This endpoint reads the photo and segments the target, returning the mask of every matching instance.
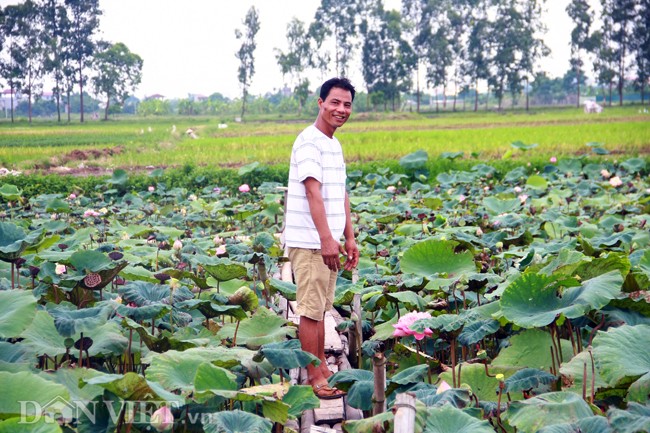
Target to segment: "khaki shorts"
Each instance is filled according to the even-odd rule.
[[[324,264],[320,249],[313,249],[295,248],[289,247],[289,256],[297,288],[297,314],[301,316],[305,316],[313,320],[320,321],[324,319],[324,314],[332,308],[335,292],[337,272],[332,271]]]

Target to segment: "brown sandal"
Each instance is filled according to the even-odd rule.
[[[340,398],[346,395],[347,393],[335,387],[331,387],[327,385],[323,384],[324,385],[313,385],[312,388],[315,395],[320,399],[328,400]]]

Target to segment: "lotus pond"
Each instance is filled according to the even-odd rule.
[[[650,432],[650,231],[650,187],[647,160],[635,158],[619,162],[560,159],[537,171],[525,164],[502,174],[488,164],[478,164],[468,171],[449,171],[429,180],[417,157],[404,160],[407,174],[350,172],[348,177],[353,215],[362,257],[357,274],[341,273],[334,305],[344,318],[340,332],[362,321],[361,367],[339,371],[329,381],[348,392],[348,404],[364,411],[365,419],[343,423],[346,432],[390,431],[393,427],[393,411],[372,415],[373,389],[372,358],[379,352],[387,358],[386,393],[389,408],[399,393],[413,392],[417,399],[417,432]],[[123,173],[116,173],[95,191],[26,196],[6,178],[1,182],[0,279],[0,431],[77,432],[144,432],[167,428],[185,432],[268,432],[320,404],[310,387],[290,384],[288,370],[316,361],[299,347],[295,326],[279,312],[280,298],[295,299],[295,285],[278,278],[285,260],[278,236],[282,226],[284,196],[279,184],[265,183],[255,189],[226,190],[214,185],[195,190],[168,187],[153,176],[147,190],[126,191]],[[174,425],[162,425],[154,414],[164,406],[171,410]],[[362,317],[352,314],[352,300],[357,293],[362,299]]]

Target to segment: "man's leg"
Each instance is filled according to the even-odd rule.
[[[327,379],[322,370],[324,355],[324,320],[317,321],[305,316],[300,316],[299,329],[299,339],[303,350],[312,354],[321,360],[321,366],[315,366],[310,363],[307,367],[309,382],[312,386],[327,385]]]
[[[318,356],[322,363],[319,365],[322,374],[325,379],[328,379],[332,374],[327,365],[327,359],[325,353],[324,347],[325,341],[325,332],[324,320],[318,322],[319,326],[319,336],[318,334],[319,342],[319,351]]]

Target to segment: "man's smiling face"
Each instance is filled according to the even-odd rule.
[[[343,125],[348,119],[352,111],[352,96],[350,91],[340,88],[335,87],[330,90],[328,95],[324,101],[319,98],[319,122],[323,132],[331,136],[337,128]]]

